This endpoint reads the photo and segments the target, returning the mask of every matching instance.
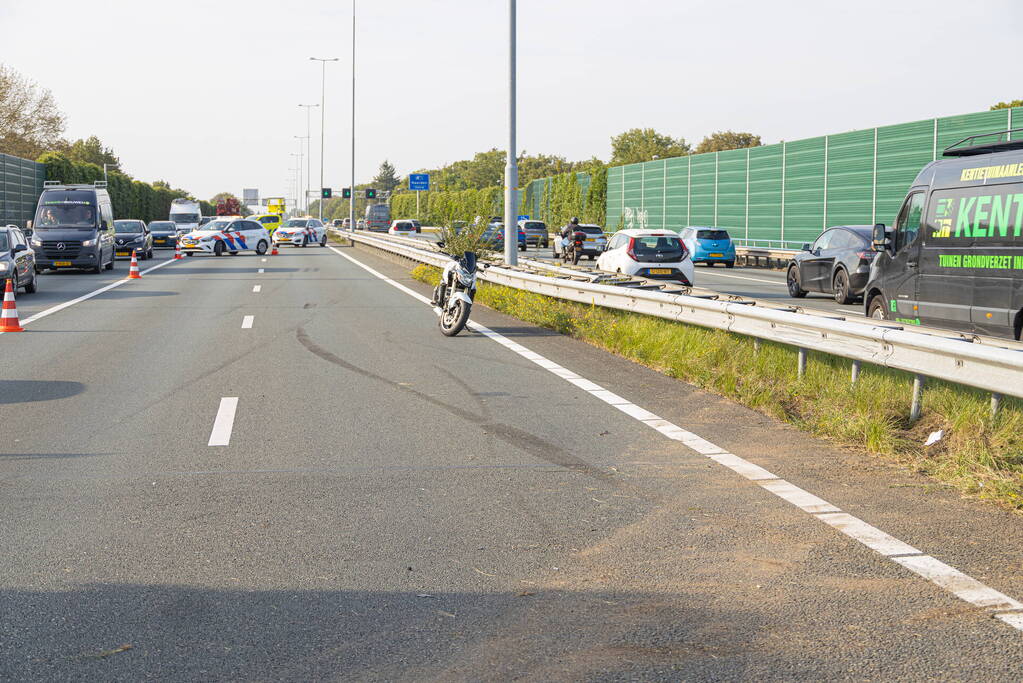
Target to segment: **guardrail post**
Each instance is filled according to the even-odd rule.
[[[920,418],[922,407],[922,397],[924,381],[923,375],[915,374],[913,384],[913,392],[910,415],[910,421],[915,422]]]
[[[1002,394],[993,392],[991,395],[990,406],[990,413],[992,420],[996,417],[999,411],[1002,397]]]
[[[802,347],[798,349],[797,373],[800,380],[804,375],[806,370],[807,360],[807,349]]]
[[[857,360],[852,360],[851,377],[851,384],[855,385],[857,382],[860,374],[861,366],[861,361]]]
[[[758,338],[754,338],[753,341],[753,347],[755,352],[757,353],[760,351],[761,343],[760,339]]]

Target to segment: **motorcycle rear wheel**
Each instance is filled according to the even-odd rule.
[[[573,265],[577,265],[580,259],[580,252],[577,250],[573,250],[572,257],[572,261]]]
[[[471,306],[459,299],[454,302],[450,309],[444,309],[440,315],[439,324],[442,334],[446,336],[452,337],[458,334],[465,326],[468,320]]]

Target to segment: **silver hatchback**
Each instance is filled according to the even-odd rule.
[[[525,233],[526,246],[534,246],[542,248],[549,248],[549,233],[546,223],[536,220],[523,220],[519,222],[519,229]]]

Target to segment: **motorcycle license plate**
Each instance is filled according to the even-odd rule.
[[[710,253],[709,255],[712,257],[716,257],[720,258],[723,257],[723,253]]]
[[[73,264],[69,261],[56,261],[52,264],[56,267],[68,267],[72,265]]]
[[[663,268],[651,268],[649,272],[654,275],[666,275],[671,274],[671,269]]]

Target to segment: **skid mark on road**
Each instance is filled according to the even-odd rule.
[[[766,470],[638,406],[496,332],[470,320],[469,327],[487,336],[504,347],[567,381],[667,437],[720,464],[894,562],[972,605],[989,611],[994,617],[1019,630],[1023,630],[1023,603],[987,586],[954,568],[882,531]],[[429,299],[333,247],[334,252],[396,288],[429,305]]]

